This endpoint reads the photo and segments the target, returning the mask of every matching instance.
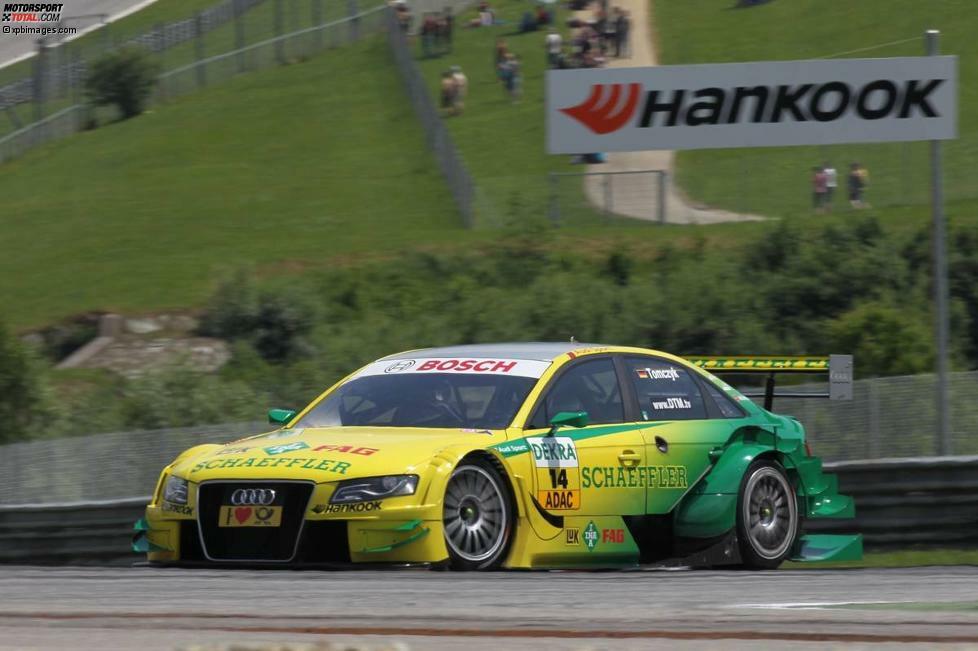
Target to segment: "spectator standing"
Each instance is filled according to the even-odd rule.
[[[550,68],[557,68],[560,64],[560,57],[562,50],[562,38],[555,28],[551,28],[545,39],[548,64]]]
[[[453,115],[461,115],[464,109],[464,103],[467,92],[468,79],[459,65],[455,65],[451,67],[452,78],[454,83],[453,110]]]
[[[449,54],[452,50],[454,23],[454,18],[451,6],[444,8],[442,25],[443,31],[443,35],[445,46],[445,52]]]
[[[827,177],[824,170],[817,166],[812,168],[813,204],[814,213],[818,214],[823,213],[827,190]]]
[[[619,9],[616,19],[616,49],[615,56],[628,58],[630,55],[630,44],[629,39],[630,21],[628,11]]]
[[[422,53],[423,58],[427,58],[433,55],[435,44],[435,40],[437,36],[437,22],[433,14],[429,13],[424,15],[420,32],[421,39]]]
[[[494,50],[493,68],[497,75],[501,78],[502,65],[505,61],[508,50],[505,40],[500,37],[496,39]]]
[[[602,40],[604,45],[602,49],[610,57],[614,51],[614,56],[618,57],[619,47],[617,33],[617,17],[619,12],[619,8],[614,8],[611,15],[607,16],[603,24]]]
[[[520,97],[522,82],[519,58],[514,54],[508,51],[500,67],[500,76],[507,92],[514,103],[518,101]]]
[[[851,207],[858,209],[870,207],[865,201],[864,196],[865,189],[869,181],[869,175],[867,170],[857,162],[853,162],[850,166],[850,170],[847,179],[849,200]]]
[[[824,162],[822,168],[826,178],[826,185],[825,208],[828,212],[832,211],[834,203],[834,194],[838,184],[838,177],[837,170],[828,162]]]
[[[454,114],[456,98],[456,85],[452,71],[444,71],[442,75],[440,83],[441,107],[447,114]]]

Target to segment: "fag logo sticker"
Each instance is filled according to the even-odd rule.
[[[599,531],[593,521],[590,521],[584,530],[583,534],[584,544],[587,547],[588,551],[593,551],[598,543],[599,535]]]

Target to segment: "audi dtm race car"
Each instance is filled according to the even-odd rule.
[[[469,570],[500,568],[609,568],[661,562],[775,568],[785,560],[847,560],[861,557],[862,543],[859,535],[805,535],[806,519],[853,518],[854,506],[807,448],[803,426],[792,417],[771,413],[774,385],[774,373],[829,372],[832,397],[851,392],[851,358],[680,358],[654,350],[572,343],[474,345],[411,351],[372,362],[340,381],[300,412],[271,409],[268,419],[281,427],[273,432],[220,445],[203,445],[187,450],[164,469],[144,517],[136,525],[134,548],[156,564],[193,564],[314,566],[352,563],[429,564]],[[764,409],[707,370],[763,374],[767,379]]]

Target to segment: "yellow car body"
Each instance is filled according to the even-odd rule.
[[[567,343],[474,345],[406,352],[379,360],[341,380],[276,431],[219,445],[203,445],[187,450],[163,470],[133,546],[157,564],[417,564],[517,568],[619,567],[674,558],[707,565],[741,561],[737,522],[746,469],[764,466],[782,468],[797,502],[797,521],[814,517],[852,517],[852,500],[837,493],[834,477],[822,474],[820,461],[805,451],[803,428],[793,419],[771,414],[713,375],[679,357],[647,349]],[[526,394],[504,427],[304,426],[310,414],[348,383],[367,376],[386,383],[391,375],[446,377],[503,374],[514,371],[528,373]],[[457,470],[474,465],[497,477],[501,492],[501,545],[489,563],[459,563],[446,535],[446,525],[456,533],[490,512],[462,505],[446,491],[475,492],[452,479]],[[536,412],[558,398],[573,406],[573,393],[554,396],[567,369],[607,368],[613,366],[620,396],[593,407],[594,412],[622,410],[617,422],[566,425],[541,423]],[[655,411],[682,416],[687,400],[658,393],[641,403],[642,389],[672,383],[681,375],[717,404],[725,400],[726,416],[705,418],[657,418]],[[815,560],[850,558],[861,550],[859,537],[806,536],[798,529],[776,563],[790,556]],[[412,493],[336,503],[337,488],[346,485],[354,498],[378,477],[415,477]],[[481,407],[458,398],[466,414]],[[766,526],[763,505],[757,510],[758,526]],[[777,477],[768,471],[766,481],[777,488]],[[395,486],[399,478],[370,486]]]

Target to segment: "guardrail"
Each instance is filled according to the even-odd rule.
[[[86,564],[101,565],[130,563],[137,558],[130,550],[134,522],[140,517],[150,497],[146,496],[119,500],[6,506],[0,506],[0,563],[43,564]]]
[[[826,520],[808,522],[807,530],[862,533],[867,549],[919,547],[969,547],[978,544],[978,456],[841,462],[826,464],[826,469],[839,476],[840,490],[856,499],[857,517],[851,520]],[[139,559],[129,551],[133,524],[141,515],[149,496],[109,501],[0,506],[0,563],[43,564],[126,564]]]
[[[903,548],[912,546],[951,547],[975,546],[978,542],[978,456],[961,457],[936,457],[916,459],[887,459],[868,461],[851,461],[826,464],[826,469],[838,475],[841,492],[854,497],[856,505],[856,518],[849,520],[810,522],[809,530],[855,533],[863,533],[866,548]]]

